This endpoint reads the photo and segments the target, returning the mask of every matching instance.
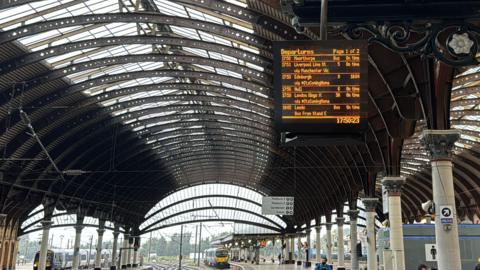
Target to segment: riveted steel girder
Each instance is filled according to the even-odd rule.
[[[168,54],[138,54],[136,55],[128,55],[102,58],[69,65],[48,72],[31,79],[32,82],[28,84],[28,87],[33,87],[62,77],[89,70],[96,69],[103,67],[133,63],[150,62],[171,62],[196,65],[194,64],[209,66],[233,71],[247,77],[246,81],[254,81],[267,87],[271,85],[272,81],[271,77],[257,70],[237,64],[229,62],[212,59],[196,56],[187,56]]]
[[[123,37],[108,37],[89,40],[85,40],[58,45],[49,47],[45,49],[31,52],[4,62],[0,68],[0,75],[14,70],[18,68],[44,60],[52,57],[56,57],[62,55],[75,51],[104,47],[129,45],[138,44],[159,44],[180,46],[205,50],[218,53],[236,58],[263,67],[265,73],[269,74],[273,73],[271,66],[271,60],[259,55],[243,50],[215,43],[200,40],[196,40],[178,37],[148,36],[125,36]]]
[[[196,29],[240,41],[249,45],[264,49],[271,49],[271,42],[257,36],[232,27],[224,26],[209,22],[180,17],[148,13],[111,13],[101,14],[83,15],[57,19],[42,22],[38,22],[0,33],[0,44],[24,37],[62,28],[93,24],[116,23],[151,23],[171,25]]]

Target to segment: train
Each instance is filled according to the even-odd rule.
[[[46,270],[63,270],[72,268],[73,258],[74,249],[49,249],[47,251]],[[82,269],[94,267],[96,254],[96,250],[93,249],[91,250],[90,259],[88,254],[90,250],[83,249],[79,249],[79,268]],[[101,265],[106,266],[111,260],[112,250],[103,249],[101,255]],[[33,266],[33,270],[37,270],[39,261],[39,251],[35,254]]]
[[[229,257],[228,249],[219,247],[220,248],[212,248],[205,250],[204,263],[207,266],[216,267],[214,268],[222,269],[226,269],[230,268]]]

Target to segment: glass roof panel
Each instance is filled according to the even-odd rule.
[[[222,218],[229,219],[231,214],[227,213],[234,210],[221,209],[224,207],[229,207],[233,208],[244,209],[261,215],[261,202],[263,195],[253,190],[243,187],[227,184],[203,184],[179,190],[163,199],[152,208],[146,215],[146,220],[141,226],[142,229],[156,222],[159,222],[156,227],[168,224],[168,220],[176,218],[176,220],[184,218],[177,216],[184,209],[211,208],[206,210],[197,210],[201,212],[210,210],[210,214],[221,212],[225,214]],[[256,221],[275,227],[278,226],[271,222],[276,223],[284,228],[287,224],[278,217],[269,215],[265,217],[271,220],[270,221],[251,214],[238,212],[237,215],[243,215]]]

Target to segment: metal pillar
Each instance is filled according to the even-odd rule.
[[[327,223],[326,226],[326,236],[327,244],[326,242],[327,251],[326,249],[327,263],[328,261],[331,265],[333,263],[332,258],[332,235],[331,233],[332,223]]]
[[[201,239],[202,233],[202,228],[203,224],[201,223],[200,222],[199,236],[198,253],[198,257],[197,266],[200,266],[200,260],[202,256],[200,255],[202,255],[201,250],[201,245],[202,237]]]
[[[195,235],[194,250],[194,254],[193,263],[196,264],[196,260],[197,256],[196,252],[197,248],[198,229],[198,225],[196,225]]]
[[[403,241],[403,229],[401,209],[401,190],[406,181],[404,177],[386,177],[382,180],[382,184],[385,188],[388,193],[389,212],[390,230],[390,247],[392,251],[393,256],[393,260],[394,270],[405,270],[404,244]]]
[[[98,236],[97,241],[96,251],[95,264],[95,270],[101,270],[102,265],[101,264],[102,247],[103,235],[105,231],[105,220],[99,220],[99,229],[97,229]]]
[[[337,269],[345,269],[344,258],[344,234],[343,227],[345,219],[344,217],[337,217],[336,219],[338,228],[337,229],[337,242],[338,264]]]
[[[316,232],[316,260],[317,262],[321,262],[321,228],[323,228],[319,225],[318,224],[315,228]]]
[[[75,237],[73,249],[74,249],[72,263],[72,270],[77,270],[79,267],[79,262],[80,260],[79,253],[81,241],[81,233],[84,227],[82,224],[83,224],[83,217],[81,217],[77,215],[77,224],[74,226],[75,230]]]
[[[51,220],[46,220],[41,221],[42,229],[43,229],[42,236],[39,258],[38,270],[45,270],[46,266],[46,261],[48,245],[49,237],[49,232],[50,228],[53,223]]]
[[[431,157],[432,178],[433,192],[433,199],[435,206],[435,231],[437,248],[438,270],[461,269],[461,261],[459,243],[458,229],[454,188],[452,166],[451,152],[455,142],[459,139],[460,133],[456,130],[424,130],[421,141],[430,153]],[[449,214],[449,218],[445,218],[445,214]]]
[[[376,206],[378,202],[378,198],[363,198],[362,201],[365,207],[366,217],[367,242],[367,269],[374,269],[374,270],[378,269],[378,265],[376,253],[376,241],[375,224]]]
[[[357,220],[359,212],[359,210],[353,209],[348,212],[350,219],[350,236],[351,257],[351,270],[359,270],[359,264],[357,250],[357,243],[358,239],[357,232]]]
[[[118,237],[120,233],[119,230],[119,226],[117,225],[114,226],[113,238],[112,257],[112,259],[110,267],[111,270],[116,270],[117,251],[118,247]]]

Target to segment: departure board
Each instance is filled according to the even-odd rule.
[[[307,133],[359,133],[365,130],[367,118],[367,84],[368,54],[366,41],[336,40],[332,41],[282,41],[274,43],[275,103],[276,123],[280,131],[285,131]]]

